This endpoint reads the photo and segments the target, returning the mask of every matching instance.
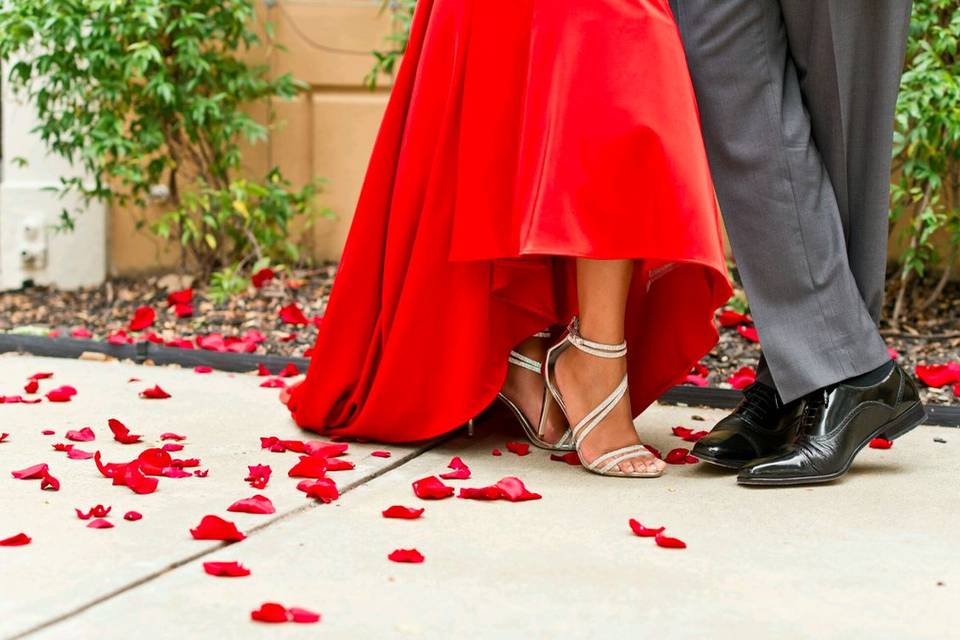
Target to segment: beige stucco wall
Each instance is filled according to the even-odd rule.
[[[311,88],[292,103],[278,102],[273,105],[278,125],[267,142],[248,148],[244,156],[245,169],[252,175],[263,175],[271,166],[279,166],[289,178],[299,185],[317,176],[326,182],[317,204],[332,211],[334,218],[322,218],[298,239],[302,246],[319,259],[336,259],[340,255],[379,122],[388,97],[386,80],[373,93],[363,86],[363,80],[373,64],[373,56],[366,53],[383,47],[392,27],[390,17],[379,13],[380,0],[280,0],[281,5],[263,10],[275,28],[277,41],[288,50],[271,52],[269,62],[277,74],[289,72]],[[145,215],[134,210],[115,208],[110,214],[108,238],[111,274],[127,275],[168,269],[177,264],[180,255],[175,246],[158,240],[146,231],[135,228],[137,219],[152,218],[162,211],[162,204]],[[319,49],[316,44],[333,49],[360,52],[355,54]],[[264,107],[257,114],[261,119],[267,114]]]

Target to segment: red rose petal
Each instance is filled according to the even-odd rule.
[[[300,461],[291,468],[288,472],[288,477],[314,478],[318,479],[324,477],[328,468],[328,462],[326,458],[319,456],[300,456]]]
[[[345,471],[354,469],[356,467],[352,462],[338,458],[327,458],[327,472]]]
[[[194,539],[203,540],[240,541],[246,537],[243,533],[239,531],[234,523],[225,520],[215,515],[205,515],[199,524],[196,528],[189,530]]]
[[[10,547],[23,546],[28,544],[33,540],[24,533],[20,533],[4,539],[0,539],[0,547]]]
[[[392,454],[388,451],[379,450],[373,451],[370,455],[374,457],[385,458],[390,458]]]
[[[741,314],[729,309],[725,309],[718,315],[718,321],[721,326],[729,328],[743,324],[752,324],[753,320],[749,315]]]
[[[689,453],[689,450],[685,448],[675,448],[668,453],[663,460],[669,464],[686,464],[686,459]]]
[[[92,521],[86,525],[89,528],[100,529],[104,529],[113,528],[114,526],[112,523],[104,519],[99,518]]]
[[[255,621],[269,623],[284,623],[288,621],[288,614],[286,608],[277,603],[265,603],[257,610],[251,612],[251,619]]]
[[[253,465],[248,467],[249,471],[248,475],[244,480],[250,483],[253,488],[263,490],[268,484],[272,471],[271,467],[267,465]]]
[[[953,362],[953,363],[934,365],[918,365],[915,370],[916,375],[927,387],[938,388],[960,382],[960,362]]]
[[[192,317],[194,312],[194,308],[192,304],[178,304],[174,306],[174,311],[175,315],[179,318],[187,318]]]
[[[203,365],[199,365],[194,368],[194,372],[200,374],[208,374],[213,371],[212,367],[207,366]]]
[[[491,455],[493,456],[497,456],[497,457],[502,455],[502,451],[496,448],[491,451]]]
[[[892,347],[888,347],[888,353],[890,356],[891,360],[897,361],[900,357],[900,353]]]
[[[87,328],[83,327],[76,327],[71,329],[70,334],[71,337],[79,339],[88,339],[93,337],[93,334]]]
[[[186,436],[180,435],[171,432],[167,432],[160,435],[160,440],[168,440],[181,441],[186,439]]]
[[[307,624],[319,622],[321,619],[321,615],[312,611],[303,608],[295,607],[288,608],[288,613],[292,622],[300,624]]]
[[[257,375],[260,377],[267,377],[271,375],[270,371],[263,363],[259,363],[257,369]]]
[[[102,463],[101,454],[98,450],[94,456],[95,463],[98,469],[104,477],[114,479],[114,484],[123,484],[123,475],[128,463]],[[119,482],[116,481],[119,477]]]
[[[146,399],[167,399],[173,397],[158,385],[140,392],[139,397]]]
[[[49,402],[61,403],[70,401],[77,393],[76,389],[73,387],[68,385],[64,385],[48,392],[45,396]]]
[[[3,432],[1,433],[0,434],[0,443],[4,442],[9,436],[9,433]]]
[[[175,443],[167,443],[161,446],[163,451],[170,452],[176,452],[180,451],[184,449],[184,445]]]
[[[186,471],[179,467],[170,466],[163,468],[160,475],[173,479],[180,479],[192,477],[195,475]]]
[[[129,429],[122,423],[118,420],[114,419],[108,419],[108,425],[116,441],[125,444],[134,444],[140,442],[142,438],[142,436],[130,433]]]
[[[142,495],[150,494],[156,491],[159,483],[158,478],[145,476],[140,469],[140,461],[136,460],[126,465],[123,475],[123,483],[131,489],[135,494]]]
[[[340,494],[336,482],[329,478],[323,478],[315,480],[308,479],[298,482],[297,489],[305,492],[308,497],[318,500],[326,504],[338,499]]]
[[[486,501],[498,500],[504,497],[503,493],[499,487],[494,485],[492,486],[480,487],[476,488],[470,487],[465,487],[460,489],[457,497],[460,499],[466,499]]]
[[[284,369],[278,374],[281,377],[294,377],[300,375],[300,370],[292,363],[288,363]]]
[[[420,563],[424,562],[425,558],[417,549],[398,549],[388,554],[388,559],[394,562],[401,563]]]
[[[54,374],[51,372],[37,372],[28,377],[31,380],[37,380],[48,379],[52,378]]]
[[[113,507],[105,507],[99,503],[85,513],[75,508],[75,511],[78,518],[82,520],[88,520],[91,518],[104,518],[108,516],[112,508]]]
[[[67,451],[67,458],[74,460],[86,460],[94,458],[94,453],[88,452],[80,449],[71,445]]]
[[[239,500],[233,503],[227,510],[231,512],[235,512],[264,515],[269,514],[274,514],[276,510],[272,502],[268,497],[261,495],[255,495],[249,498]]]
[[[704,376],[693,374],[688,374],[683,381],[684,384],[690,384],[699,387],[705,387],[709,386],[709,380]]]
[[[959,398],[960,398],[960,382],[957,383],[956,383],[952,386],[952,390],[955,396]]]
[[[881,449],[883,450],[892,448],[893,442],[882,437],[872,438],[868,446],[873,449]]]
[[[278,377],[271,377],[266,380],[259,385],[262,388],[286,388],[287,384],[284,380]]]
[[[308,454],[328,458],[332,458],[343,455],[348,451],[349,445],[345,443],[337,443],[321,441],[309,441],[303,444],[303,451]],[[290,441],[282,441],[285,443]]]
[[[124,519],[128,521],[136,521],[141,520],[143,516],[139,512],[135,511],[129,511],[124,514]]]
[[[278,314],[282,322],[295,325],[305,325],[309,322],[302,310],[296,303],[292,303],[283,307],[279,310]]]
[[[131,344],[135,341],[122,329],[110,333],[107,337],[107,343],[113,345],[124,345]]]
[[[65,437],[66,439],[77,442],[89,442],[95,440],[95,434],[90,427],[85,427],[79,430],[70,430],[66,432]]]
[[[141,331],[153,325],[155,321],[156,315],[155,311],[151,307],[141,306],[136,309],[128,325],[128,329],[131,331]]]
[[[455,488],[445,485],[437,476],[430,476],[416,481],[412,483],[413,490],[416,496],[422,499],[434,500],[447,498],[453,495]]]
[[[513,502],[517,502],[541,499],[542,495],[528,491],[521,480],[515,477],[505,477],[495,484],[501,490],[504,499]]]
[[[642,445],[657,459],[663,459],[660,451],[654,447],[647,444]]]
[[[679,539],[667,536],[662,533],[660,533],[655,536],[655,541],[658,546],[663,548],[682,549],[687,547],[686,543]]]
[[[61,486],[59,480],[50,474],[46,472],[41,478],[40,489],[43,490],[59,491]]]
[[[742,367],[728,379],[728,383],[735,389],[742,390],[754,383],[756,380],[756,374],[755,370],[749,367]]]
[[[37,380],[33,379],[28,382],[24,387],[24,391],[28,394],[33,394],[37,392],[39,388],[39,384]]]
[[[755,343],[760,343],[760,338],[758,332],[756,328],[752,326],[740,325],[737,329],[739,334],[745,339],[750,342]]]
[[[693,433],[693,430],[686,427],[678,426],[672,428],[672,434],[677,437],[684,438],[688,437],[689,435]]]
[[[555,454],[550,454],[550,460],[554,461],[563,462],[572,466],[577,466],[582,464],[582,463],[576,451],[571,451],[561,455]]]
[[[55,435],[55,431],[50,429],[46,429],[41,431],[41,434],[46,436]]]
[[[167,306],[174,306],[178,304],[189,304],[193,301],[194,293],[192,288],[188,288],[172,292],[167,297]]]
[[[662,533],[665,529],[665,527],[651,528],[646,527],[634,519],[629,519],[629,525],[634,534],[639,537],[654,537]]]
[[[226,562],[204,562],[203,567],[204,571],[211,576],[222,577],[244,577],[251,574],[250,570],[244,567],[238,562],[234,561]]]
[[[38,464],[16,471],[11,472],[12,476],[17,479],[21,479],[25,480],[32,479],[40,479],[49,472],[49,465],[45,463]]]
[[[398,505],[394,505],[383,511],[381,515],[385,518],[402,519],[417,519],[421,517],[425,510],[421,508],[419,509],[402,506]]]
[[[163,474],[163,469],[171,466],[172,462],[172,458],[166,450],[159,448],[150,448],[139,454],[138,458],[140,469],[144,474],[149,475],[158,476]]]
[[[530,450],[530,444],[512,441],[506,443],[506,449],[514,453],[519,456],[525,456],[529,454]]]
[[[275,277],[275,272],[267,266],[254,273],[251,277],[251,282],[256,289],[262,288],[264,285]]]
[[[194,471],[194,476],[200,478],[204,478],[208,477],[209,473],[209,469],[205,470],[198,470]]]
[[[445,479],[460,480],[469,479],[471,476],[471,470],[463,461],[459,456],[453,458],[448,465],[448,468],[454,470],[440,475],[440,478]]]

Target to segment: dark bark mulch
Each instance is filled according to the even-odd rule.
[[[137,306],[152,306],[157,312],[157,322],[151,329],[167,340],[219,333],[225,336],[239,336],[249,329],[258,329],[267,338],[256,353],[282,356],[302,356],[315,340],[316,329],[313,324],[295,327],[283,323],[278,315],[279,307],[296,302],[310,319],[323,315],[337,266],[332,264],[310,271],[295,272],[278,278],[259,290],[252,289],[221,304],[215,304],[206,298],[201,288],[195,289],[194,318],[178,319],[166,303],[167,293],[189,286],[189,279],[175,276],[134,280],[117,279],[99,287],[70,292],[38,287],[0,294],[0,330],[40,334],[55,329],[66,337],[72,328],[85,327],[101,340],[114,331],[125,328]],[[881,327],[888,344],[900,354],[900,361],[912,372],[917,364],[937,364],[960,359],[960,283],[951,283],[933,308],[906,318],[895,331],[885,324]],[[744,339],[735,328],[722,328],[720,343],[702,361],[710,371],[708,379],[711,385],[724,386],[731,375],[743,366],[755,367],[760,351],[759,346]],[[960,402],[949,387],[925,390],[926,401],[936,404],[956,404]],[[929,293],[929,286],[913,284],[913,297],[919,300]]]

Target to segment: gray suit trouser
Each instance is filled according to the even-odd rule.
[[[784,402],[884,365],[890,358],[876,325],[882,309],[888,238],[889,190],[894,112],[909,26],[911,0],[671,0],[683,40],[699,103],[706,145],[722,212],[763,347],[759,378],[776,386]]]

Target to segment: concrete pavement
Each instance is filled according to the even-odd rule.
[[[512,638],[627,636],[669,638],[946,638],[957,632],[960,534],[960,430],[920,428],[887,451],[865,450],[846,479],[828,486],[766,490],[737,488],[732,476],[701,464],[669,467],[667,476],[656,481],[597,478],[535,449],[522,458],[505,450],[505,441],[521,437],[504,425],[484,423],[473,440],[461,435],[433,445],[400,448],[352,444],[348,457],[358,469],[332,473],[345,495],[330,506],[306,501],[285,472],[296,460],[294,453],[275,454],[260,449],[259,437],[310,438],[292,425],[270,390],[258,388],[258,378],[130,365],[0,356],[0,395],[20,393],[26,377],[42,369],[56,374],[43,388],[72,383],[80,392],[70,404],[0,405],[0,431],[12,434],[0,449],[0,538],[23,531],[34,537],[30,546],[0,549],[0,637],[119,638],[148,629],[179,637]],[[182,455],[200,457],[208,478],[162,479],[159,492],[141,497],[102,478],[91,461],[68,460],[50,447],[67,429],[92,426],[98,440],[77,445],[117,462],[132,458],[143,447],[113,442],[105,424],[108,417],[120,419],[153,446],[164,430],[188,435]],[[411,493],[411,481],[444,471],[455,454],[472,468],[472,478],[447,483],[478,488],[515,475],[544,499],[520,503],[461,500],[422,501]],[[638,421],[647,442],[665,451],[686,444],[670,434],[671,426],[706,428],[723,413],[699,409],[654,407]],[[317,625],[265,625],[249,621],[249,612],[268,600],[313,609],[324,616]],[[249,538],[231,546],[192,540],[187,530],[209,512],[236,522]],[[47,461],[63,485],[59,492],[41,492],[36,481],[13,480],[8,471]],[[670,551],[631,534],[626,521],[632,517],[686,541],[688,549]],[[271,497],[278,513],[267,517],[225,512],[228,504],[258,492]],[[112,505],[114,529],[90,530],[72,512],[99,503]],[[200,565],[209,560],[240,560],[253,574],[232,579],[207,576]],[[271,463],[274,475],[265,491],[253,491],[243,480],[248,464]],[[427,509],[419,520],[387,520],[379,512],[394,503]],[[396,564],[385,558],[393,549],[414,547],[427,556],[424,564]],[[158,383],[174,396],[167,400],[141,400],[136,392]],[[129,523],[120,518],[128,508],[144,513],[143,521]],[[369,456],[375,449],[390,449],[390,459]]]

